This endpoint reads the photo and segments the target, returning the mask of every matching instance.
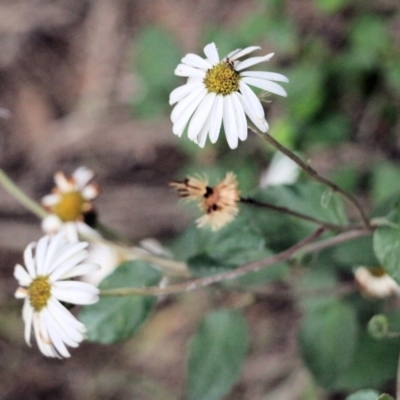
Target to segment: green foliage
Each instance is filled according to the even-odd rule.
[[[374,165],[372,170],[371,189],[371,193],[372,199],[375,205],[377,205],[391,196],[399,192],[400,190],[400,182],[398,178],[400,174],[400,167],[396,164],[392,162],[388,161],[384,161],[378,163]]]
[[[388,221],[388,225],[381,226],[375,230],[373,240],[374,251],[382,267],[384,267],[389,274],[399,283],[400,281],[400,224],[400,215],[399,204],[397,204],[395,208],[387,217]]]
[[[102,297],[99,302],[93,305],[83,307],[80,314],[80,319],[85,325],[87,329],[87,337],[90,341],[102,343],[115,343],[132,337],[149,316],[155,305],[156,297],[130,296],[124,297]],[[151,265],[143,261],[130,261],[122,264],[109,276],[102,281],[99,287],[101,289],[106,289],[126,287],[139,287],[156,285],[160,281],[161,274],[152,268]]]
[[[139,35],[137,39],[134,63],[138,73],[142,81],[144,95],[134,103],[134,111],[141,117],[153,117],[163,114],[169,110],[169,106],[168,101],[169,93],[174,87],[174,83],[179,81],[173,77],[173,72],[178,64],[181,57],[181,52],[170,33],[156,26],[147,26]]]
[[[354,393],[346,397],[346,400],[377,400],[379,396],[379,393],[374,390],[370,389],[364,389],[366,390],[361,390]]]
[[[357,347],[357,343],[359,327],[356,318],[356,312],[352,306],[340,301],[332,301],[319,307],[314,307],[307,313],[302,321],[299,334],[299,341],[304,359],[308,367],[312,372],[320,384],[326,387],[332,387],[344,370],[348,368],[352,361]]]
[[[371,335],[373,337],[377,339],[381,339],[385,337],[388,331],[389,324],[386,316],[382,314],[378,314],[380,315],[376,315],[369,321],[368,326],[368,331]]]
[[[200,325],[190,344],[188,361],[187,384],[187,398],[190,400],[214,400],[221,399],[230,389],[236,381],[238,377],[244,361],[248,346],[248,339],[245,321],[240,313],[236,311],[226,310],[221,310],[208,313]]]

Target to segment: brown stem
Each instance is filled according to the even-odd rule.
[[[317,219],[312,217],[289,209],[285,207],[277,206],[270,203],[263,202],[250,198],[240,198],[240,201],[243,203],[265,208],[268,209],[285,214],[317,224],[327,229],[332,230],[337,232],[341,232],[353,230],[359,228],[352,226],[347,226],[334,224]]]
[[[359,214],[364,226],[370,230],[370,223],[368,218],[363,209],[356,198],[342,189],[334,183],[328,179],[318,174],[313,168],[294,153],[274,139],[272,136],[267,133],[263,133],[256,128],[255,127],[251,127],[252,130],[261,137],[278,150],[284,154],[292,160],[305,172],[312,178],[317,181],[331,188],[335,192],[339,193],[351,204],[355,207]]]
[[[121,288],[104,290],[100,291],[102,296],[115,296],[138,295],[162,295],[189,291],[214,284],[221,281],[234,279],[244,275],[250,272],[258,271],[260,269],[291,258],[296,252],[319,237],[325,230],[322,226],[310,235],[301,241],[284,251],[271,257],[244,265],[236,269],[224,272],[211,276],[196,279],[178,284],[173,285],[163,288],[158,287],[136,288]]]

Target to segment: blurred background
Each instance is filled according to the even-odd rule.
[[[260,45],[264,54],[275,52],[275,58],[260,68],[289,76],[288,98],[267,97],[266,111],[272,135],[287,146],[305,155],[316,169],[359,197],[367,209],[372,210],[400,189],[400,5],[398,0],[197,0],[0,0],[0,165],[26,193],[37,201],[53,187],[53,173],[60,169],[70,173],[82,164],[95,171],[102,193],[96,204],[101,221],[118,230],[135,242],[151,236],[167,243],[189,224],[193,216],[182,208],[168,186],[169,180],[182,178],[189,173],[204,172],[221,177],[230,169],[238,174],[242,192],[256,187],[273,154],[270,148],[253,135],[235,151],[229,151],[223,140],[202,150],[185,138],[180,140],[172,134],[168,97],[171,90],[184,82],[173,75],[174,68],[187,52],[200,54],[207,43],[215,41],[222,57],[235,48]],[[11,274],[26,245],[41,236],[40,222],[0,188],[0,399],[175,399],[183,399],[185,372],[185,347],[198,322],[217,294],[201,291],[161,301],[156,314],[135,338],[119,345],[107,346],[84,344],[66,361],[50,360],[25,345],[20,314],[21,303],[12,299],[17,284]],[[315,385],[297,356],[296,331],[299,313],[292,301],[265,294],[246,311],[253,344],[240,380],[226,399],[305,399],[336,398],[337,394],[324,392]],[[224,299],[234,305],[237,298]]]

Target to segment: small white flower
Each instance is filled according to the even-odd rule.
[[[42,198],[42,203],[46,209],[50,211],[51,214],[44,218],[42,222],[42,228],[45,233],[52,234],[56,233],[60,231],[65,231],[69,240],[74,241],[78,241],[78,233],[89,228],[84,222],[84,214],[93,210],[93,206],[92,201],[98,196],[99,192],[98,185],[89,182],[94,178],[94,172],[84,167],[80,167],[74,171],[71,177],[66,177],[63,172],[57,172],[54,177],[56,185],[51,194],[47,195]]]
[[[267,132],[269,127],[265,117],[263,106],[258,98],[249,86],[254,86],[263,90],[283,96],[287,95],[285,90],[279,85],[272,81],[289,82],[286,76],[273,72],[247,71],[246,69],[252,66],[271,59],[274,54],[273,53],[260,57],[252,57],[239,62],[242,57],[260,48],[255,46],[235,50],[220,60],[216,45],[212,43],[204,47],[205,59],[195,54],[187,54],[175,70],[176,75],[189,78],[187,83],[175,89],[170,95],[170,105],[177,103],[171,114],[174,134],[181,136],[188,124],[188,137],[197,143],[200,147],[204,147],[208,135],[212,144],[218,140],[222,122],[229,147],[234,150],[238,145],[238,140],[247,140],[247,124],[246,115],[260,131]]]
[[[400,296],[400,287],[382,268],[378,267],[372,267],[368,268],[361,266],[356,269],[354,273],[356,281],[364,294],[370,297],[383,298],[395,295]]]
[[[276,152],[272,159],[270,164],[267,170],[262,173],[260,180],[260,187],[265,188],[269,186],[286,185],[296,182],[300,172],[299,166],[292,160],[286,156],[281,153]]]
[[[45,356],[61,358],[71,356],[66,346],[75,347],[84,339],[86,330],[85,326],[74,317],[60,302],[82,305],[92,304],[98,301],[99,289],[87,283],[71,280],[72,278],[89,273],[98,269],[98,265],[90,263],[83,263],[88,253],[86,249],[88,243],[84,242],[70,243],[65,240],[63,232],[53,236],[44,236],[36,243],[32,243],[25,248],[24,257],[25,268],[17,264],[14,271],[14,275],[20,286],[16,291],[15,296],[24,300],[22,314],[25,325],[25,341],[30,345],[32,325],[39,349]]]

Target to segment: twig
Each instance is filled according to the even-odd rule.
[[[240,198],[240,201],[243,203],[265,208],[301,219],[320,225],[327,229],[339,232],[348,231],[353,230],[359,228],[352,226],[347,226],[334,224],[317,219],[312,217],[289,209],[285,207],[277,206],[270,203],[263,202],[250,198]]]
[[[257,271],[263,268],[291,258],[293,255],[305,246],[313,241],[323,233],[325,229],[320,227],[310,235],[301,241],[284,251],[271,257],[244,265],[236,269],[228,271],[218,274],[181,283],[163,288],[158,287],[136,288],[121,288],[102,290],[101,293],[102,296],[116,296],[139,295],[144,295],[155,296],[182,292],[186,292],[214,284],[221,281],[235,279],[248,273]]]
[[[23,206],[30,211],[39,218],[42,219],[48,215],[44,208],[43,208],[36,202],[31,199],[14,183],[2,169],[0,169],[0,185],[10,194]]]
[[[250,127],[256,134],[260,136],[266,141],[278,150],[284,154],[292,160],[305,172],[312,178],[317,181],[331,188],[335,192],[339,193],[351,204],[355,207],[359,214],[363,223],[366,228],[370,228],[369,220],[365,213],[363,209],[356,198],[342,189],[334,183],[328,179],[318,174],[313,168],[294,153],[274,139],[272,136],[267,133],[260,132],[256,127]]]
[[[322,250],[326,248],[332,247],[342,243],[356,239],[365,236],[370,235],[371,233],[370,229],[359,229],[342,233],[328,239],[314,243],[311,243],[303,247],[302,254],[308,254],[317,252]]]

